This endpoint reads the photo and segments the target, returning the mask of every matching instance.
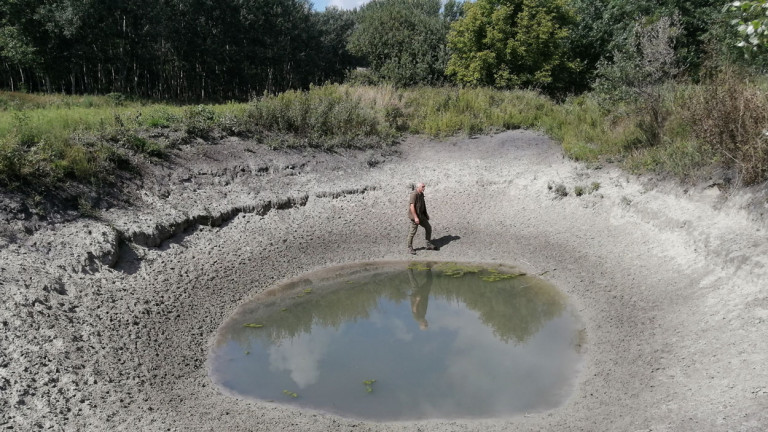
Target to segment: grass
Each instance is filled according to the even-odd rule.
[[[562,143],[566,156],[586,162],[619,161],[632,172],[665,172],[683,179],[695,179],[712,166],[721,165],[736,172],[741,184],[754,184],[768,179],[768,86],[736,74],[722,73],[711,81],[696,85],[668,85],[660,89],[663,96],[655,110],[665,115],[650,132],[644,115],[650,110],[638,104],[611,102],[596,94],[579,95],[558,103],[534,91],[503,91],[488,89],[430,88],[397,89],[389,86],[328,85],[257,98],[248,103],[183,106],[128,100],[121,95],[91,96],[38,95],[0,92],[0,186],[19,189],[54,188],[69,182],[92,185],[110,184],[117,170],[130,169],[130,161],[138,157],[162,160],[171,148],[199,138],[211,143],[224,136],[244,136],[274,148],[362,149],[389,145],[405,132],[440,138],[461,134],[468,136],[519,128],[539,130]]]

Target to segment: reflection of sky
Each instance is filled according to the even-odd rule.
[[[279,345],[274,345],[268,348],[270,368],[271,371],[288,371],[291,378],[300,389],[316,383],[319,376],[319,362],[326,354],[330,342],[337,330],[321,327],[313,328],[311,334],[302,333],[298,337],[284,342]]]
[[[571,315],[567,313],[543,324],[540,331],[519,344],[502,342],[479,319],[477,313],[460,304],[431,295],[426,317],[430,324],[427,330],[421,331],[412,316],[408,299],[399,302],[383,299],[367,318],[345,323],[336,328],[313,325],[312,331],[270,346],[262,339],[254,338],[243,344],[229,342],[213,357],[212,372],[215,381],[239,394],[296,404],[338,413],[379,420],[433,418],[504,417],[528,411],[551,408],[561,402],[574,377],[580,359],[570,342],[576,330]],[[375,378],[374,393],[366,394],[362,381]],[[281,395],[283,390],[295,391],[301,396],[294,400]],[[254,351],[243,355],[246,345]]]
[[[370,318],[371,323],[372,323],[380,328],[387,329],[391,332],[395,339],[407,342],[413,340],[413,335],[404,322],[398,317],[388,317],[378,312],[374,312]]]
[[[486,399],[485,403],[495,406],[489,410],[498,413],[503,413],[510,408],[510,400],[515,400],[516,410],[523,411],[553,407],[559,402],[558,397],[561,392],[554,390],[566,383],[573,371],[567,366],[578,364],[579,355],[570,348],[571,333],[566,330],[570,325],[567,318],[556,318],[543,326],[541,331],[522,344],[500,343],[489,328],[484,325],[473,311],[462,309],[451,315],[438,313],[430,320],[432,329],[449,329],[455,334],[444,377],[447,387],[463,392],[464,398],[477,399]],[[483,395],[489,392],[508,396],[492,398]],[[521,393],[525,393],[525,397],[520,397]]]

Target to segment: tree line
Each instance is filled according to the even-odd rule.
[[[332,8],[322,12],[313,11],[308,0],[3,0],[0,4],[0,88],[36,92],[121,94],[165,100],[244,100],[260,94],[307,88],[311,85],[348,80],[367,83],[390,83],[397,86],[453,84],[502,88],[536,88],[555,93],[568,93],[590,88],[606,75],[615,74],[616,61],[633,57],[642,51],[643,37],[662,28],[668,33],[655,39],[666,45],[650,53],[651,42],[641,54],[647,57],[666,55],[676,66],[669,70],[682,71],[695,78],[708,58],[764,67],[765,19],[756,22],[748,13],[760,17],[766,1],[725,3],[721,0],[482,0],[467,2],[431,0],[374,0],[351,12]],[[745,60],[737,44],[743,38],[750,54]],[[626,74],[637,66],[628,63]],[[743,4],[758,5],[747,11]]]
[[[90,93],[102,94],[115,92],[142,97],[176,100],[214,100],[245,99],[255,94],[305,87],[312,83],[339,80],[350,67],[350,57],[343,43],[354,23],[349,14],[336,10],[315,14],[305,0],[108,0],[5,0],[0,3],[0,82],[5,89],[37,92]]]

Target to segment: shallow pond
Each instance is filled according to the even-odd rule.
[[[581,323],[562,293],[542,280],[523,275],[508,267],[449,263],[403,262],[399,263],[370,263],[339,267],[314,273],[269,291],[241,306],[219,329],[207,362],[212,380],[228,394],[320,410],[350,417],[381,421],[396,420],[478,418],[496,418],[555,408],[572,393],[579,368],[584,337]]]

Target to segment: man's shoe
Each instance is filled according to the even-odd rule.
[[[411,247],[410,248],[409,246],[408,251],[411,255],[415,255],[416,254],[415,250]]]
[[[429,250],[433,250],[435,251],[440,249],[436,246],[430,243],[430,244],[427,245],[426,249]]]

